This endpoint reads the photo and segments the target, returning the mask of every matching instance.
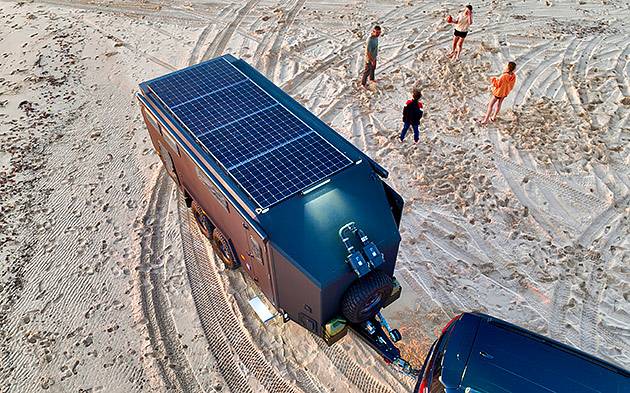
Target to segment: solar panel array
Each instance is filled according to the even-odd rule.
[[[219,58],[159,78],[148,83],[148,87],[153,93],[181,123],[205,147],[207,151],[256,203],[260,208],[265,209],[325,179],[352,164],[350,159],[272,97],[225,59]]]

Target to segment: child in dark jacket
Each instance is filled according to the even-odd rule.
[[[423,115],[423,104],[418,101],[421,96],[421,92],[418,90],[414,90],[412,94],[413,99],[407,101],[405,106],[403,110],[403,118],[404,126],[402,130],[401,134],[398,140],[402,143],[408,130],[411,125],[414,131],[414,144],[418,145],[419,139],[419,132],[418,128],[420,120]]]

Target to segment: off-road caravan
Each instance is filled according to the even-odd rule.
[[[391,330],[378,311],[400,296],[401,288],[393,275],[400,241],[399,226],[403,204],[402,197],[383,181],[389,173],[242,60],[226,55],[140,84],[139,102],[152,141],[168,172],[184,194],[204,235],[211,241],[217,254],[229,269],[242,267],[257,284],[268,301],[286,321],[292,320],[325,339],[330,344],[344,336],[347,326],[354,328],[389,360],[396,360],[399,354],[389,340],[396,341],[401,337],[396,330]]]

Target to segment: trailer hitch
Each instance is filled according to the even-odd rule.
[[[394,366],[402,373],[414,376],[418,376],[422,370],[412,368],[410,363],[402,358],[399,349],[392,343],[400,340],[401,336],[397,329],[390,329],[389,325],[384,317],[379,313],[362,324],[348,323],[348,326],[358,334],[362,339],[382,356],[387,364]],[[387,330],[388,334],[383,330],[383,326]]]

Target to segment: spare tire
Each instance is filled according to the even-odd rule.
[[[372,271],[352,284],[345,293],[341,302],[342,312],[346,319],[354,323],[361,323],[366,321],[378,313],[383,305],[391,295],[393,288],[393,278],[386,274],[380,271]]]

